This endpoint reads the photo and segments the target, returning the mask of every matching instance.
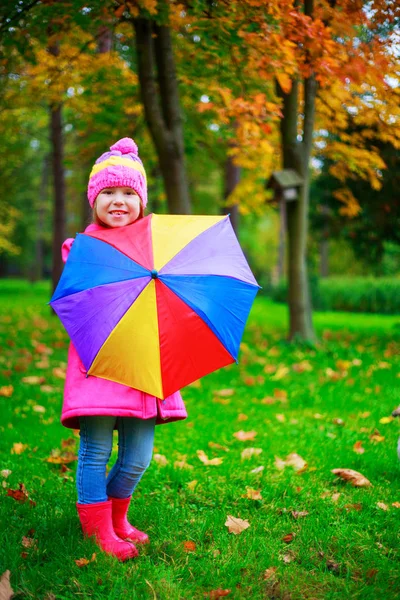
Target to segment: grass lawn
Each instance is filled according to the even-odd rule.
[[[48,284],[0,281],[0,489],[0,574],[9,569],[16,599],[52,600],[81,599],[196,600],[219,597],[227,589],[231,599],[400,599],[400,463],[396,451],[399,423],[387,418],[400,403],[400,317],[320,312],[314,319],[320,342],[315,347],[286,344],[286,308],[258,297],[246,330],[239,365],[230,366],[183,390],[189,413],[187,421],[157,427],[155,458],[139,485],[130,512],[130,522],[149,533],[152,543],[133,561],[122,563],[98,551],[92,540],[83,540],[76,512],[75,463],[56,464],[65,453],[77,453],[77,433],[62,427],[59,421],[68,340],[57,318],[48,315]],[[372,483],[370,487],[354,487],[330,472],[337,467],[358,470]],[[247,521],[251,526],[236,536],[225,525],[228,515]],[[293,452],[307,463],[301,470],[282,462]],[[29,497],[23,503],[6,494],[23,484]],[[205,465],[196,454],[200,449],[211,459],[220,458],[216,465]],[[242,441],[233,435],[243,430],[249,439]],[[76,559],[88,558],[88,565],[77,566]]]

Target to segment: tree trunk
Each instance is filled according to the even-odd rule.
[[[63,264],[61,256],[61,246],[65,238],[65,180],[63,160],[63,143],[62,120],[62,105],[50,105],[50,133],[52,152],[52,166],[54,190],[53,232],[52,257],[52,287],[54,292],[57,285],[63,269]],[[57,45],[49,47],[49,52],[56,56],[60,53]]]
[[[277,284],[284,278],[285,266],[285,254],[287,222],[287,215],[286,200],[282,197],[279,203],[279,210],[280,214],[279,225],[279,242],[278,251],[277,274]]]
[[[312,322],[312,314],[306,258],[308,226],[309,196],[309,162],[311,150],[311,140],[314,115],[315,93],[315,85],[309,80],[305,80],[305,110],[303,142],[299,143],[297,139],[298,95],[298,81],[294,81],[290,93],[286,94],[280,89],[280,94],[283,99],[283,117],[281,121],[281,134],[283,158],[283,168],[288,169],[294,169],[303,177],[304,183],[299,190],[298,201],[287,202],[288,265],[288,278],[289,292],[288,296],[290,321],[289,328],[289,339],[296,337],[312,341],[315,337]]]
[[[140,17],[133,19],[136,37],[139,82],[146,121],[156,149],[166,192],[169,212],[177,214],[190,214],[191,208],[189,189],[184,158],[184,148],[182,118],[179,99],[177,79],[173,54],[170,30],[167,26],[159,25],[149,19]]]
[[[224,199],[226,200],[234,191],[240,180],[240,167],[234,164],[233,158],[231,156],[227,156],[225,164],[224,176]],[[239,208],[237,204],[232,204],[223,207],[223,214],[229,214],[232,226],[237,236],[238,236],[239,217]]]
[[[299,81],[293,80],[291,90],[287,95],[278,85],[278,92],[283,100],[283,117],[281,121],[281,137],[283,160],[283,168],[296,170],[302,177],[304,182],[299,191],[298,201],[287,202],[288,265],[289,339],[298,338],[311,341],[315,339],[315,335],[312,322],[312,311],[306,259],[309,211],[309,163],[311,154],[314,123],[316,88],[316,78],[312,75],[304,81],[304,127],[302,143],[297,140],[298,103],[298,95]],[[304,13],[312,17],[313,9],[313,0],[304,0]]]
[[[329,277],[329,230],[328,219],[329,209],[326,205],[322,205],[322,213],[324,217],[324,225],[322,231],[322,238],[320,244],[320,276],[324,278]]]

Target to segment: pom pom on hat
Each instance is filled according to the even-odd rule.
[[[138,154],[138,148],[133,139],[126,137],[119,140],[110,147],[110,151],[102,154],[96,161],[93,167],[89,178],[88,189],[88,199],[92,208],[98,195],[103,189],[111,187],[130,187],[140,196],[143,207],[146,207],[147,201],[147,185],[146,174],[141,160]]]
[[[138,147],[135,142],[130,138],[126,137],[119,140],[113,145],[110,147],[110,151],[118,151],[122,154],[127,154],[132,153],[138,156]]]

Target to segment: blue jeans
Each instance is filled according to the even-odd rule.
[[[125,498],[130,496],[150,463],[152,455],[156,419],[143,420],[138,418],[106,416],[87,416],[80,418],[80,446],[79,450],[76,483],[78,495],[78,504],[88,504],[107,501],[108,497]],[[106,467],[112,451],[113,437],[113,431],[116,423],[118,431],[118,459],[106,477]]]

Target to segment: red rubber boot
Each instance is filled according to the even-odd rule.
[[[105,552],[116,557],[121,561],[136,557],[138,552],[134,544],[122,540],[114,531],[112,520],[112,505],[111,501],[88,504],[76,504],[83,532],[85,536],[94,536],[99,547]]]
[[[112,520],[115,533],[121,538],[125,540],[129,540],[139,544],[144,544],[149,543],[149,538],[147,534],[137,529],[130,524],[127,519],[127,514],[132,496],[124,499],[109,497],[112,503]]]

